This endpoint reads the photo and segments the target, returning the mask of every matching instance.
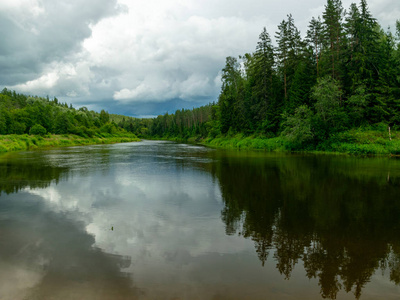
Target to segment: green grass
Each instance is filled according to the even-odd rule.
[[[133,134],[120,134],[114,135],[102,133],[90,138],[85,138],[71,134],[67,135],[51,135],[49,134],[43,137],[42,136],[28,135],[0,135],[0,153],[25,150],[32,150],[42,148],[60,147],[82,145],[105,144],[119,143],[136,141],[140,140]]]
[[[227,149],[246,150],[252,150],[275,151],[285,151],[285,141],[282,137],[268,138],[250,136],[246,137],[240,134],[232,137],[223,137],[209,138],[202,141],[201,143],[205,145],[210,147]]]
[[[330,153],[337,153],[353,155],[400,155],[400,133],[392,132],[390,139],[387,131],[381,130],[373,130],[369,128],[367,129],[354,129],[340,133],[317,145],[305,145],[303,149],[297,149],[297,152]],[[288,151],[294,152],[291,147],[290,143],[283,137],[266,138],[257,136],[250,136],[246,137],[240,134],[229,137],[227,136],[203,139],[200,143],[204,145],[216,148],[243,150],[252,150],[275,151],[283,152]]]
[[[150,137],[150,139],[157,139],[200,144],[214,148],[238,150],[251,150],[283,152],[331,153],[332,154],[341,154],[366,156],[371,155],[400,156],[400,132],[392,130],[391,135],[391,141],[385,125],[380,128],[374,127],[352,129],[332,136],[316,145],[315,143],[303,144],[300,149],[297,145],[293,145],[282,136],[270,138],[258,135],[250,136],[245,136],[242,134],[238,134],[230,136],[218,136],[214,138],[209,137],[202,139],[195,137],[186,138],[170,136],[158,137]]]
[[[326,150],[336,152],[345,153],[353,155],[400,155],[400,134],[396,132],[392,132],[390,139],[387,131],[373,130],[368,130],[360,128],[358,129],[353,129],[337,135],[329,139],[326,144],[327,145]]]

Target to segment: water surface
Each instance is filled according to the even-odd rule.
[[[12,153],[0,157],[0,299],[296,299],[399,299],[400,293],[400,161],[395,159],[230,152],[168,142],[144,141],[138,143],[77,147],[40,151]]]

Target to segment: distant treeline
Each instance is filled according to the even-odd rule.
[[[237,58],[227,57],[225,66],[222,71],[222,88],[217,102],[209,105],[191,110],[179,110],[174,114],[166,114],[151,120],[137,121],[132,131],[155,137],[176,137],[180,138],[230,136],[237,134],[271,137],[280,136],[290,144],[292,149],[308,147],[314,148],[323,141],[338,133],[354,128],[367,127],[378,123],[380,128],[400,129],[400,21],[396,22],[395,34],[389,29],[384,31],[370,12],[366,1],[362,0],[358,5],[354,3],[345,11],[340,0],[327,0],[322,17],[314,18],[310,21],[306,35],[303,39],[290,14],[278,26],[275,36],[277,44],[273,46],[270,35],[264,27],[261,33],[254,53],[247,53]]]
[[[76,109],[66,103],[60,103],[57,98],[51,100],[48,98],[26,96],[4,88],[0,94],[0,134],[36,134],[43,135],[48,133],[57,134],[75,134],[84,137],[92,137],[96,135],[109,134],[116,134],[126,132],[115,124],[111,121],[108,112],[103,110],[99,113],[93,111],[89,111],[86,107]]]
[[[395,34],[389,28],[386,32],[371,15],[366,0],[361,0],[359,4],[353,4],[345,11],[340,0],[327,0],[322,17],[314,18],[310,21],[306,35],[302,38],[291,14],[279,24],[275,33],[276,46],[272,45],[271,37],[265,27],[261,32],[255,51],[238,57],[227,57],[225,66],[222,70],[222,86],[218,101],[198,108],[177,110],[174,114],[165,114],[152,119],[140,119],[118,115],[110,115],[103,110],[99,113],[82,108],[77,109],[47,98],[29,97],[4,89],[0,95],[0,134],[34,133],[43,131],[60,134],[71,133],[83,136],[90,136],[103,132],[114,133],[120,130],[134,133],[138,136],[146,138],[193,139],[240,136],[279,137],[286,149],[329,149],[326,141],[343,142],[337,138],[341,133],[357,128],[387,130],[389,126],[394,130],[400,129],[400,20],[395,23]]]

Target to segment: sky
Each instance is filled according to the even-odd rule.
[[[54,97],[75,107],[85,106],[96,111],[103,109],[111,113],[137,117],[150,117],[184,108],[189,109],[217,101],[221,85],[221,72],[227,56],[237,56],[254,51],[261,32],[264,26],[272,37],[276,33],[278,24],[291,12],[296,25],[304,36],[310,19],[322,15],[326,1],[322,0],[250,0],[244,1],[230,0],[63,0],[0,0],[0,91],[4,86],[23,94]],[[372,14],[383,28],[395,27],[396,19],[400,19],[400,0],[368,0],[368,4]],[[345,9],[349,8],[351,3],[359,1],[341,0]]]

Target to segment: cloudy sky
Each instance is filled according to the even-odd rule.
[[[224,65],[226,56],[235,56],[254,51],[260,33],[264,25],[272,36],[277,29],[277,25],[291,12],[297,27],[304,33],[311,18],[322,14],[326,0],[320,0],[250,0],[244,1],[230,0],[109,0],[0,0],[0,90],[4,87],[23,93],[34,95],[56,97],[77,107],[85,106],[98,111],[104,108],[110,112],[132,116],[152,116],[182,108],[192,108],[217,100],[221,83],[219,74]],[[400,15],[400,0],[369,0],[368,4],[373,15],[383,27],[393,26]],[[344,8],[348,8],[352,0],[342,0]]]

